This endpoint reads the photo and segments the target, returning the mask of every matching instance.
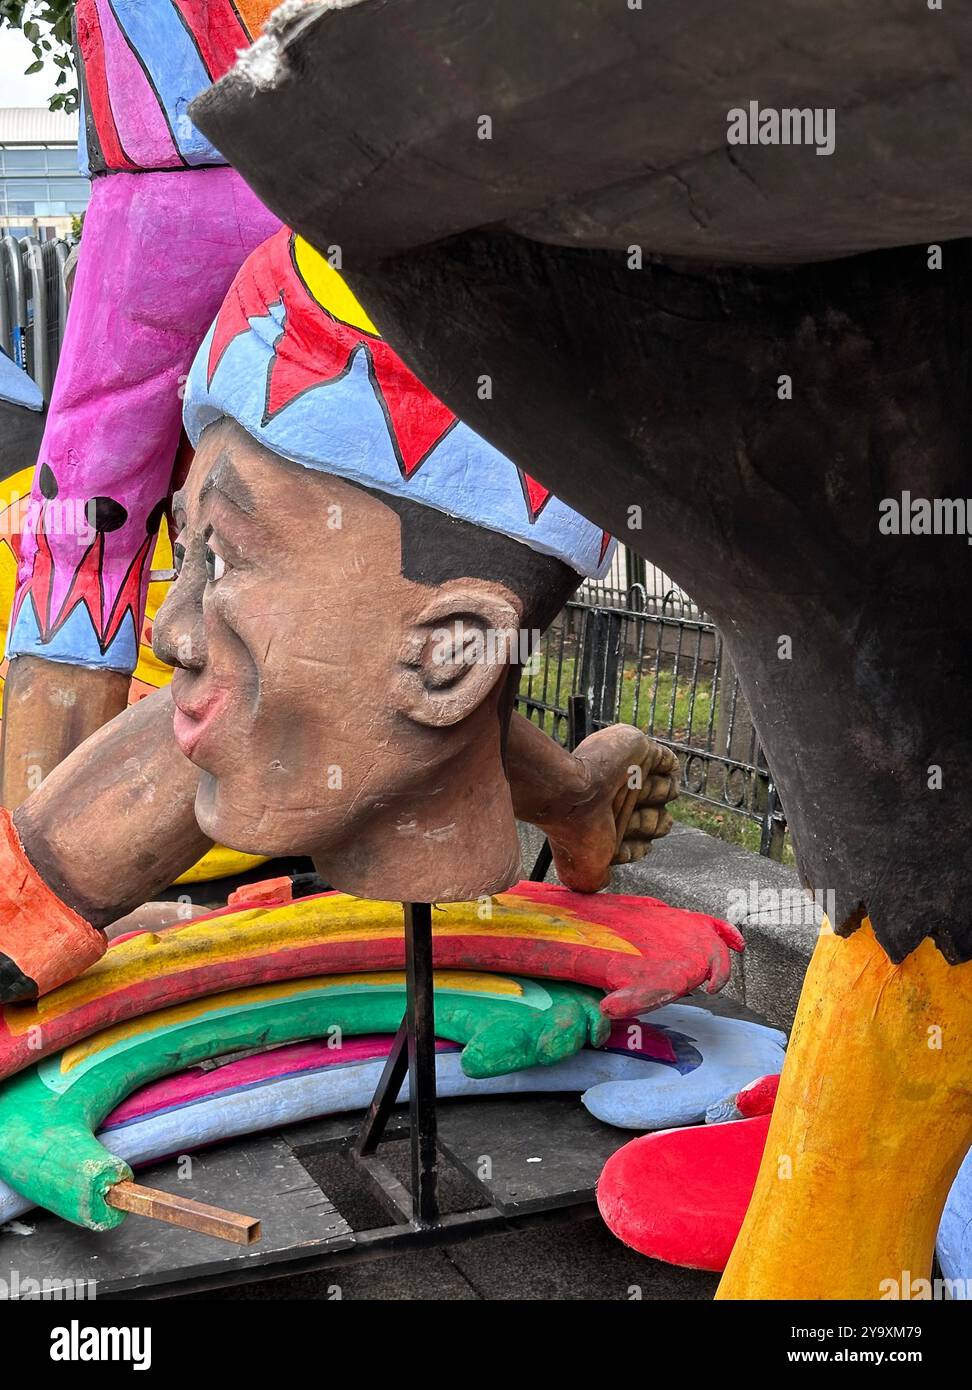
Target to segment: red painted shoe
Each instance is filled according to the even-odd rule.
[[[718,1272],[724,1270],[750,1200],[765,1145],[778,1078],[761,1078],[737,1096],[737,1109],[749,1117],[737,1121],[662,1131],[638,1138],[617,1151],[607,1162],[596,1189],[600,1214],[613,1234],[641,1254],[678,1266]]]

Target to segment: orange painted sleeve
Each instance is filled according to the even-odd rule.
[[[28,859],[9,812],[0,807],[0,950],[35,987],[37,995],[42,995],[73,978],[101,958],[106,949],[106,938],[58,898]]]

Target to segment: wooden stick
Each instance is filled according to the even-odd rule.
[[[146,1187],[131,1181],[122,1181],[112,1186],[104,1196],[108,1205],[117,1209],[146,1216],[217,1238],[244,1245],[255,1243],[261,1236],[260,1220],[166,1192]]]

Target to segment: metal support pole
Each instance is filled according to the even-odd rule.
[[[27,371],[27,295],[19,243],[11,235],[4,235],[0,240],[0,258],[7,289],[12,356],[17,365]]]
[[[761,830],[760,854],[782,862],[786,828],[786,823],[775,782],[770,778],[767,789],[767,798]]]
[[[0,243],[0,350],[15,360],[13,341],[13,324],[15,317],[11,303],[11,287],[5,267],[6,255],[5,248]]]
[[[408,1068],[407,1027],[407,1015],[399,1026],[372,1100],[353,1146],[358,1154],[364,1156],[375,1153],[397,1099]]]
[[[50,397],[52,381],[48,337],[48,305],[46,271],[40,243],[36,237],[23,237],[20,242],[25,284],[29,287],[30,313],[30,330],[27,349],[27,365],[31,375],[47,401]]]
[[[406,1009],[371,1103],[353,1146],[360,1159],[374,1155],[398,1097],[407,1070],[409,1081],[412,1225],[421,1230],[438,1225],[437,1172],[436,1065],[434,1019],[434,995],[431,905],[427,903],[405,903],[404,910],[406,971]]]
[[[430,903],[406,903],[405,908],[405,927],[407,994],[406,1012],[409,1088],[413,1220],[421,1227],[433,1226],[438,1219],[437,1182],[437,1141],[433,961]]]
[[[591,711],[587,697],[582,694],[574,694],[569,697],[568,704],[568,748],[572,753],[576,748],[591,732]]]
[[[618,613],[598,608],[587,610],[579,659],[581,673],[579,685],[587,700],[592,724],[597,727],[616,722],[623,658],[624,636],[624,616]]]

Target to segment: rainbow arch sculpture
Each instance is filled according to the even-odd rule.
[[[0,1012],[0,1079],[107,1026],[168,1006],[233,988],[318,974],[403,968],[404,940],[401,906],[330,893],[270,907],[228,908],[158,933],[140,933],[114,941],[103,958],[77,978],[33,1002],[10,1005]],[[577,894],[554,885],[523,882],[485,902],[448,904],[433,911],[433,941],[440,968],[484,970],[570,981],[610,992],[600,1005],[605,1016],[624,1018],[659,1006],[702,986],[714,993],[728,979],[732,952],[742,950],[742,938],[730,924],[643,897]]]
[[[110,1027],[9,1080],[0,1092],[0,1176],[24,1196],[72,1222],[98,1231],[118,1226],[125,1215],[104,1200],[111,1186],[133,1178],[129,1165],[107,1150],[94,1133],[114,1106],[140,1084],[185,1068],[199,1060],[254,1046],[266,1047],[303,1038],[394,1032],[402,1016],[406,999],[404,973],[391,972],[303,979],[238,990],[176,1006]],[[588,1043],[600,1046],[611,1031],[595,991],[578,986],[538,982],[506,976],[443,971],[435,979],[435,1024],[440,1036],[463,1045],[462,1070],[471,1077],[488,1077],[530,1066],[555,1064]]]

